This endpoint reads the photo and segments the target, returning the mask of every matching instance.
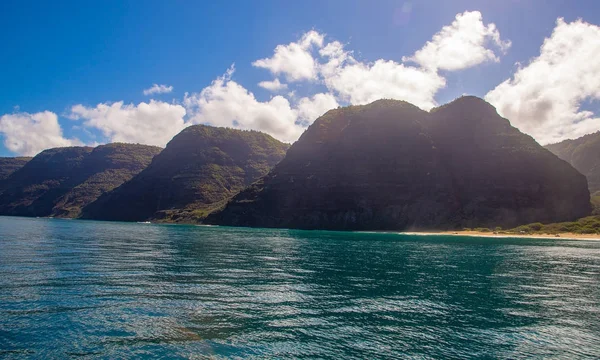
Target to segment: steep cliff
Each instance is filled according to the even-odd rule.
[[[600,131],[574,140],[568,140],[558,143],[545,146],[560,158],[565,160],[587,177],[590,192],[595,192],[600,191]]]
[[[465,97],[428,113],[402,101],[382,100],[363,106],[356,106],[330,111],[315,121],[289,150],[285,158],[266,176],[233,198],[222,211],[215,212],[206,219],[207,223],[226,225],[318,229],[363,230],[443,229],[479,226],[510,226],[537,221],[547,222],[569,220],[590,214],[590,200],[585,178],[569,165],[511,126],[508,120],[501,118],[492,106],[477,98]]]

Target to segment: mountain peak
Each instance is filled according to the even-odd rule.
[[[467,110],[471,112],[482,112],[489,113],[497,115],[497,111],[495,107],[483,99],[476,96],[466,95],[458,98],[448,103],[430,110],[430,113],[458,109],[463,109]]]

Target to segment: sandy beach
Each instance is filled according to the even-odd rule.
[[[557,237],[556,234],[523,234],[486,232],[472,231],[451,231],[429,232],[422,232],[402,232],[399,234],[414,235],[425,235],[429,236],[433,235],[452,236],[469,236],[478,237],[501,238],[528,238],[551,239],[581,240],[585,240],[600,241],[600,234],[587,234],[565,233],[559,233]]]

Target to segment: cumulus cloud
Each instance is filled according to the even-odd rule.
[[[304,129],[296,124],[297,116],[296,112],[291,106],[290,102],[282,96],[276,96],[265,102],[258,101],[250,91],[231,79],[234,70],[233,66],[226,74],[213,81],[211,85],[203,89],[200,93],[186,94],[183,104],[190,110],[190,120],[194,123],[199,123],[217,126],[231,127],[243,129],[252,129],[265,132],[282,141],[295,141]]]
[[[254,61],[252,65],[256,67],[268,69],[272,73],[276,75],[283,74],[288,81],[313,80],[317,79],[317,64],[311,53],[312,46],[321,47],[323,43],[324,39],[323,35],[313,30],[304,34],[298,42],[293,42],[286,45],[278,45],[275,49],[272,58],[266,58]]]
[[[439,70],[453,71],[467,68],[488,61],[498,61],[498,55],[491,47],[504,51],[510,46],[510,42],[502,40],[494,24],[484,24],[480,12],[467,12],[457,15],[453,23],[445,27],[410,58],[403,58],[404,63],[390,59],[360,60],[339,41],[325,42],[325,35],[313,30],[305,33],[297,41],[275,47],[273,56],[252,62],[253,67],[268,69],[275,77],[270,81],[262,81],[258,85],[266,90],[282,93],[262,102],[250,91],[232,79],[234,66],[199,92],[186,93],[181,105],[152,100],[134,105],[121,101],[93,106],[76,105],[71,108],[69,117],[82,120],[83,129],[97,130],[109,141],[140,143],[163,146],[182,129],[192,124],[205,124],[263,131],[282,141],[294,142],[309,124],[328,110],[338,107],[339,103],[364,104],[383,98],[390,98],[408,101],[424,109],[436,106],[435,94],[447,84]],[[64,139],[55,114],[49,112],[32,114],[18,113],[2,116],[0,131],[5,134],[5,147],[18,153],[31,154],[47,147],[71,145],[81,143],[76,139]],[[174,90],[172,86],[154,84],[142,92],[146,95],[168,93]],[[585,124],[591,114],[575,111]],[[518,86],[516,77],[503,86]],[[319,89],[316,94],[306,93],[305,89]],[[301,81],[311,82],[310,86],[302,87]],[[577,74],[570,79],[581,77]]]
[[[311,124],[319,117],[329,110],[332,109],[337,108],[339,105],[337,101],[333,95],[326,93],[319,93],[309,97],[301,98],[296,105],[298,121],[302,126],[307,126]]]
[[[408,101],[424,109],[429,109],[437,105],[434,99],[435,94],[446,85],[445,79],[435,72],[425,70],[421,68],[406,66],[390,60],[378,60],[373,63],[354,62],[344,63],[327,73],[324,79],[326,86],[343,100],[356,105],[366,104],[382,98],[390,98]]]
[[[272,81],[263,81],[258,83],[259,86],[270,91],[275,92],[285,89],[287,89],[287,84],[283,83],[280,82],[278,78],[274,78],[276,79]]]
[[[343,101],[356,105],[366,104],[382,98],[390,98],[408,101],[422,108],[427,109],[437,106],[434,97],[438,90],[444,87],[446,83],[444,78],[440,76],[437,72],[419,67],[409,66],[390,60],[380,59],[372,63],[358,61],[353,56],[353,52],[345,50],[345,46],[336,40],[320,49],[319,54],[323,60],[319,68],[324,83],[330,91],[334,93]]]
[[[326,42],[325,35],[313,30],[304,34],[298,41],[285,45],[278,45],[275,49],[273,57],[253,62],[254,66],[269,68],[273,74],[284,74],[290,81],[317,80],[326,86],[330,93],[336,96],[335,100],[357,105],[364,104],[383,98],[390,98],[408,101],[426,110],[436,106],[435,96],[439,90],[446,86],[446,79],[439,74],[439,70],[455,71],[471,67],[487,61],[499,61],[498,55],[489,47],[494,46],[504,51],[510,47],[510,41],[503,41],[494,23],[484,24],[481,13],[475,11],[458,14],[452,24],[445,27],[411,57],[401,59],[405,62],[412,62],[414,65],[399,62],[387,59],[380,59],[370,62],[357,60],[352,51],[347,50],[345,45],[338,41]],[[278,79],[272,81],[259,84],[275,87]]]
[[[45,111],[32,114],[21,112],[3,115],[0,119],[0,132],[4,137],[4,146],[10,151],[20,155],[31,156],[35,155],[45,149],[56,147],[61,147],[79,145],[83,144],[77,139],[69,139],[64,137],[56,114],[49,111]]]
[[[530,61],[528,65],[519,68],[511,79],[507,79],[486,95],[486,100],[495,105],[500,113],[511,121],[514,126],[531,135],[542,143],[549,143],[577,137],[596,131],[600,128],[600,118],[590,111],[582,110],[583,102],[600,99],[600,62],[596,61],[600,56],[600,27],[579,20],[567,24],[562,18],[557,20],[555,29],[549,38],[546,38],[540,50],[540,55]]]
[[[81,105],[76,105],[71,108],[70,118],[84,120],[84,126],[97,129],[112,142],[140,143],[159,146],[164,146],[175,135],[188,125],[184,119],[186,112],[185,108],[180,105],[152,100],[148,103],[141,102],[137,105],[131,104],[126,104],[122,101],[111,103],[101,103],[92,108]]]
[[[412,61],[427,69],[435,70],[439,69],[453,71],[468,68],[489,61],[499,62],[499,57],[487,46],[492,44],[504,52],[511,46],[511,42],[502,40],[499,31],[493,23],[487,25],[483,24],[482,14],[478,11],[459,13],[451,25],[445,26],[429,41],[411,57],[403,57],[403,61]]]
[[[172,86],[153,84],[153,86],[149,88],[143,90],[143,94],[146,95],[160,94],[169,93],[173,91],[173,86]]]

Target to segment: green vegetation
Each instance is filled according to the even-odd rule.
[[[591,200],[593,208],[593,215],[600,215],[600,190],[592,195]]]
[[[600,191],[600,131],[574,140],[568,140],[555,144],[548,145],[547,148],[559,157],[568,162],[579,171],[587,177],[589,185],[590,192],[594,193]]]
[[[552,222],[590,215],[591,210],[586,178],[538,144],[535,140],[511,126],[509,121],[499,116],[493,106],[478,98],[463,97],[428,113],[404,101],[379,100],[365,106],[352,106],[329,111],[314,122],[290,148],[285,158],[267,175],[234,197],[224,209],[208,216],[205,222],[223,225],[348,230],[453,229],[499,226],[510,228],[526,222]]]
[[[223,206],[228,199],[250,184],[268,173],[271,168],[283,158],[288,146],[261,132],[196,125],[187,128],[173,138],[166,148],[154,159],[150,165],[136,176],[113,191],[107,193],[83,210],[83,218],[109,220],[136,221],[152,220],[166,222],[194,223],[200,221],[211,212]]]
[[[521,226],[507,231],[507,233],[522,234],[555,234],[564,233],[587,234],[600,234],[600,216],[588,216],[590,217],[585,217],[573,222],[566,222],[547,224],[535,223]]]
[[[15,172],[5,180],[5,189],[0,196],[0,215],[73,217],[77,217],[83,207],[97,199],[103,193],[113,189],[130,179],[148,165],[152,158],[162,149],[151,146],[114,143],[93,148],[89,147],[70,147],[45,150],[24,165],[20,170]]]

